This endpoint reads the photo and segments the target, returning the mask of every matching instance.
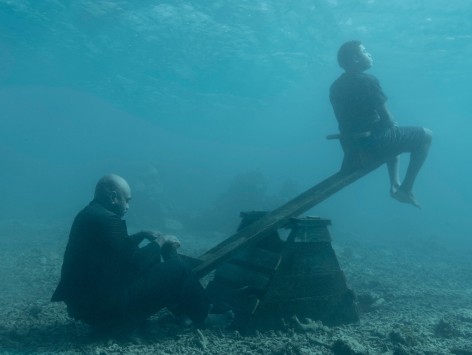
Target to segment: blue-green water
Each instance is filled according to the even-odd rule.
[[[0,219],[70,221],[77,210],[90,199],[95,181],[106,172],[117,172],[129,180],[136,193],[129,219],[139,225],[155,218],[177,219],[188,228],[230,228],[222,220],[237,220],[236,210],[273,208],[338,170],[342,156],[338,143],[323,139],[337,128],[328,98],[328,87],[340,73],[335,60],[339,45],[349,39],[361,39],[375,59],[371,73],[379,78],[389,98],[388,106],[400,124],[428,126],[435,134],[432,150],[414,190],[424,207],[422,211],[395,202],[389,197],[386,169],[380,169],[309,212],[334,220],[334,235],[347,235],[357,238],[416,238],[427,243],[432,239],[470,246],[469,208],[472,195],[469,180],[471,169],[471,128],[470,97],[472,41],[472,2],[465,0],[421,0],[173,1],[0,0],[0,106],[1,112],[0,153],[2,196]],[[252,189],[250,194],[241,194],[241,189]]]

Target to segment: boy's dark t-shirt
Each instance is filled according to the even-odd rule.
[[[377,110],[387,101],[387,96],[383,93],[378,80],[374,76],[363,73],[344,73],[331,85],[330,92],[330,99],[339,127],[340,132],[344,134],[350,134],[370,131],[376,127],[380,123],[380,117]]]
[[[388,118],[381,119],[379,111],[387,100],[387,96],[383,93],[378,80],[374,76],[363,73],[343,73],[330,87],[330,98],[339,127],[341,133],[349,138],[340,141],[345,151],[352,149],[352,144],[368,153],[371,158],[380,159],[397,155],[404,152],[412,152],[423,146],[426,138],[425,132],[422,127],[404,127],[398,126]],[[349,135],[365,132],[370,132],[369,136],[352,140]]]

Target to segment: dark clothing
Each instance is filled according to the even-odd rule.
[[[177,258],[161,261],[161,247],[156,243],[150,243],[140,249],[139,244],[143,241],[147,234],[143,232],[128,237],[126,223],[119,216],[106,209],[96,201],[93,201],[77,215],[72,226],[64,257],[60,282],[52,297],[52,301],[64,301],[67,305],[69,314],[74,318],[99,327],[105,327],[144,320],[164,307],[180,308],[192,319],[200,322],[206,317],[209,306],[203,289],[198,280],[194,279],[187,267]]]
[[[371,158],[376,159],[384,159],[390,157],[396,156],[402,153],[412,152],[418,149],[421,149],[427,139],[425,130],[421,127],[411,126],[394,126],[380,130],[375,130],[371,131],[371,136],[359,140],[359,145],[364,151],[368,151]]]
[[[374,76],[363,73],[349,73],[345,72],[332,85],[330,89],[330,98],[339,127],[341,135],[341,142],[345,155],[342,170],[356,168],[367,161],[385,159],[407,152],[412,152],[424,146],[427,136],[425,130],[421,127],[402,127],[396,126],[389,116],[381,113],[385,111],[384,106],[388,98],[383,92],[378,81]],[[359,134],[368,132],[368,136],[357,136]]]
[[[351,134],[360,133],[371,130],[378,126],[389,127],[393,125],[392,121],[382,122],[379,113],[379,109],[387,102],[387,97],[383,92],[378,81],[374,76],[363,73],[343,73],[332,85],[330,89],[330,98],[339,127],[341,134]]]

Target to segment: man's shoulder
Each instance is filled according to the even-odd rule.
[[[77,218],[83,219],[81,218],[90,219],[102,219],[115,218],[119,218],[116,214],[111,211],[110,211],[97,202],[96,201],[92,201],[78,213]]]
[[[116,214],[108,210],[99,204],[92,202],[84,208],[76,215],[71,228],[71,235],[81,235],[84,233],[88,234],[101,233],[108,230],[113,229],[125,230],[126,228],[125,222]]]

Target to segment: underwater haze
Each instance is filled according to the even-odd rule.
[[[368,72],[378,77],[389,99],[388,106],[400,125],[422,125],[434,131],[433,147],[414,188],[423,210],[391,200],[386,169],[382,167],[306,213],[333,220],[332,235],[336,237],[384,239],[388,241],[415,240],[426,245],[442,242],[470,250],[471,144],[472,119],[471,114],[472,1],[466,0],[345,0],[132,1],[108,0],[0,0],[0,95],[1,123],[0,137],[1,191],[0,221],[7,222],[59,224],[68,227],[76,212],[91,200],[95,182],[105,173],[114,172],[129,180],[134,195],[128,219],[133,228],[176,226],[187,232],[215,231],[229,234],[237,228],[239,210],[273,209],[339,170],[343,153],[337,141],[327,141],[324,136],[338,131],[328,96],[329,85],[342,73],[336,62],[336,51],[345,40],[360,39],[374,58],[374,66]],[[409,157],[402,156],[403,169]]]

